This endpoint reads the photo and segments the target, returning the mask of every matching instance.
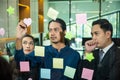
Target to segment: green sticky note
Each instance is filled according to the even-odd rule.
[[[68,66],[65,67],[64,75],[68,77],[73,79],[76,71],[76,69]]]
[[[65,37],[69,39],[70,41],[72,37],[73,39],[73,33],[71,32],[66,32],[66,33]]]
[[[93,53],[86,53],[86,55],[85,59],[89,61],[90,63],[94,58]]]
[[[7,11],[9,14],[10,15],[14,14],[14,8],[10,6],[9,7],[7,10]]]

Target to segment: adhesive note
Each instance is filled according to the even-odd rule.
[[[63,69],[63,59],[61,58],[53,58],[53,68]]]
[[[68,66],[65,67],[64,75],[68,77],[73,79],[76,71],[76,69]]]
[[[20,71],[23,72],[29,72],[30,70],[29,61],[21,61],[20,64]]]
[[[9,14],[10,15],[14,14],[14,8],[10,6],[9,7],[7,10],[7,11]]]
[[[32,78],[28,78],[28,80],[32,80]]]
[[[35,46],[35,50],[34,48],[35,52],[35,56],[39,56],[44,57],[45,53],[44,55],[45,47],[39,46]]]
[[[23,22],[28,26],[30,26],[32,22],[32,19],[30,18],[27,18],[23,19]]]
[[[5,29],[4,28],[0,28],[0,36],[4,36],[5,32]]]
[[[73,33],[71,32],[66,32],[66,33],[65,37],[69,39],[70,41],[73,37]]]
[[[87,14],[76,14],[76,24],[86,24],[87,22]]]
[[[94,58],[93,53],[86,53],[85,59],[89,61],[90,63]]]
[[[51,79],[51,70],[49,69],[41,68],[41,69],[40,73],[41,71],[40,75],[41,73],[40,77],[44,79]]]
[[[47,16],[55,20],[56,20],[57,16],[58,16],[59,12],[54,9],[50,7],[48,11]]]
[[[94,70],[89,69],[85,68],[83,68],[82,74],[81,78],[89,80],[92,80],[93,76]]]

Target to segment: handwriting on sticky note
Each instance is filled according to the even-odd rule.
[[[92,80],[93,76],[94,70],[88,69],[87,68],[83,68],[81,79],[82,78],[89,80]]]
[[[20,64],[20,71],[23,72],[29,72],[30,70],[30,68],[29,61],[21,61]]]
[[[54,9],[50,7],[48,11],[47,16],[55,20],[56,20],[57,16],[58,16],[59,12]]]
[[[44,51],[45,51],[45,47],[39,46],[35,46],[35,56],[39,56],[44,57],[45,56]]]
[[[68,66],[65,67],[64,75],[68,77],[73,79],[76,71],[76,69]]]
[[[76,23],[79,24],[86,24],[87,22],[87,14],[76,14]]]
[[[40,70],[41,74],[40,72],[41,76],[40,77],[44,79],[50,79],[51,77],[51,70],[49,69],[41,68],[41,72]]]
[[[53,68],[63,69],[63,58],[53,58]]]

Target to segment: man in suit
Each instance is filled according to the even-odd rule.
[[[93,54],[94,59],[91,62],[86,59],[83,60],[82,64],[79,65],[82,65],[82,68],[79,68],[79,72],[80,70],[83,75],[82,69],[85,68],[95,71],[94,72],[92,76],[92,80],[120,80],[120,79],[117,78],[117,75],[119,75],[116,71],[118,70],[115,68],[119,68],[118,65],[119,63],[120,65],[120,59],[116,57],[120,56],[120,51],[117,47],[112,40],[113,29],[111,24],[108,20],[104,19],[99,19],[95,21],[92,24],[91,34],[92,36],[92,40],[89,40],[85,42],[85,53],[84,57],[86,57],[88,53],[89,54]],[[80,75],[81,80],[85,80],[83,77],[82,79]],[[101,51],[102,49],[102,53]]]

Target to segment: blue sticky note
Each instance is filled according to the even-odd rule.
[[[51,77],[51,70],[49,69],[41,68],[40,73],[41,71],[40,77],[44,79],[50,79]]]

